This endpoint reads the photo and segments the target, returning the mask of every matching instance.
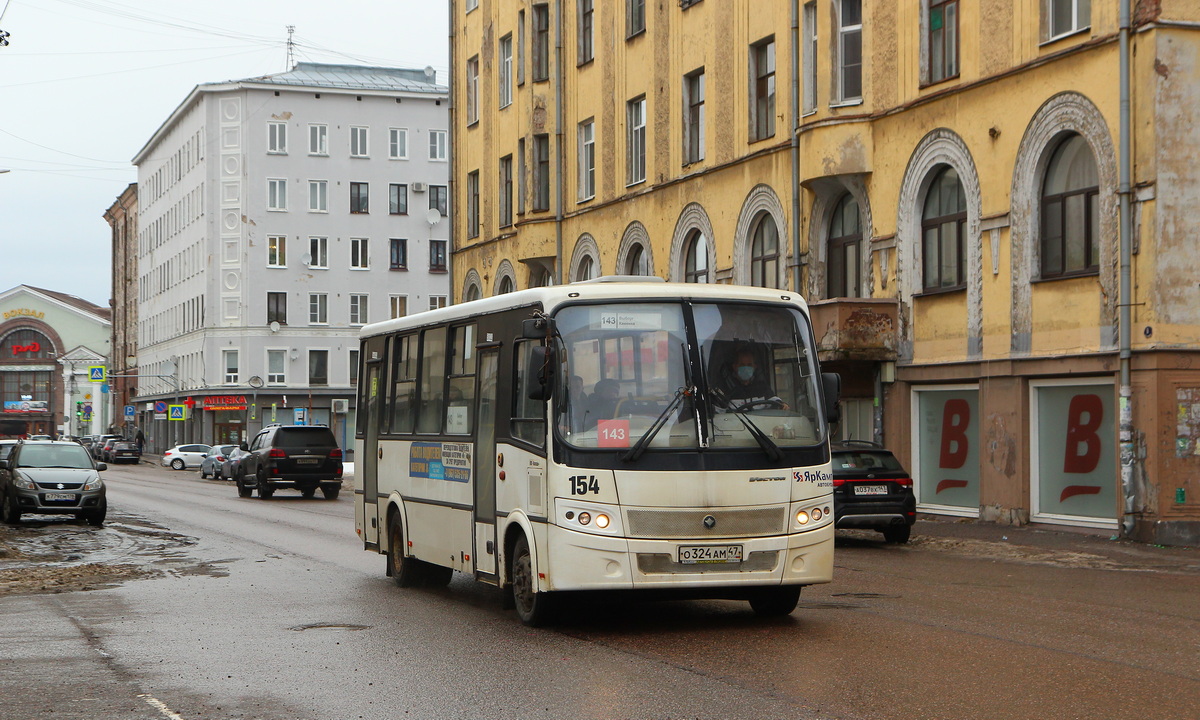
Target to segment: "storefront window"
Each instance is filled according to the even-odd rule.
[[[1047,519],[1073,519],[1102,521],[1109,525],[1115,522],[1117,505],[1116,489],[1115,406],[1113,385],[1108,382],[1102,384],[1072,385],[1034,384],[1033,393],[1035,426],[1031,428],[1031,445],[1034,449],[1034,515]]]
[[[918,487],[918,500],[921,505],[944,507],[952,512],[956,510],[970,511],[962,514],[977,514],[979,506],[979,456],[978,389],[972,388],[947,390],[917,390],[916,395],[918,416],[916,465],[916,479]]]

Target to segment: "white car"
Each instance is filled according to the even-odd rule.
[[[201,466],[205,458],[211,451],[211,446],[200,444],[188,444],[176,446],[166,451],[160,460],[160,464],[178,470]]]

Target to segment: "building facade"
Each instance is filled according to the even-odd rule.
[[[111,238],[112,328],[109,402],[111,406],[109,415],[125,437],[135,437],[137,423],[136,408],[138,383],[137,362],[138,261],[137,184],[132,182],[105,212],[104,217],[110,228]],[[134,408],[134,415],[127,412],[128,408]]]
[[[922,511],[1013,523],[1042,522],[1109,528],[1155,542],[1200,542],[1200,320],[1188,209],[1200,199],[1200,130],[1190,118],[1200,90],[1200,6],[1180,0],[991,0],[987,2],[858,0],[703,1],[454,0],[451,6],[455,291],[462,299],[603,274],[654,274],[671,280],[743,283],[799,290],[809,299],[823,361],[845,379],[842,436],[884,442],[912,469]]]
[[[110,311],[75,296],[22,284],[0,294],[0,437],[16,437],[36,435],[77,436],[106,433],[113,422],[107,377],[103,374],[93,383],[93,367],[105,373],[108,365],[111,328]]]
[[[359,328],[367,323],[446,304],[448,292],[447,90],[436,84],[432,71],[301,63],[288,72],[246,80],[197,86],[133,158],[138,168],[138,400],[151,448],[160,450],[178,442],[235,443],[246,438],[267,422],[330,424],[345,447],[352,436]]]

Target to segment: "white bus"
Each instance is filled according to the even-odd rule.
[[[602,278],[596,281],[525,290],[369,325],[361,333],[355,500],[356,529],[366,549],[387,555],[387,573],[400,586],[448,584],[454,569],[504,589],[525,624],[545,622],[563,591],[628,590],[680,591],[682,595],[744,599],[762,616],[793,612],[803,586],[832,580],[834,534],[827,426],[841,392],[838,375],[820,374],[806,304],[795,292],[723,285],[673,284],[630,278]]]

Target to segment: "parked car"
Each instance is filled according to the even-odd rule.
[[[39,434],[37,435],[32,435],[27,439],[34,441],[50,441],[53,439],[50,435]]]
[[[229,453],[238,447],[235,445],[222,445],[212,447],[211,451],[203,460],[200,467],[200,478],[204,479],[211,476],[216,479],[222,465],[225,461]]]
[[[168,466],[177,470],[200,466],[205,458],[211,450],[211,446],[202,444],[185,444],[175,446],[164,453],[160,461],[161,466]]]
[[[261,499],[269,499],[277,489],[290,488],[299,490],[305,498],[311,498],[319,486],[325,499],[332,500],[337,498],[341,488],[343,471],[343,455],[330,428],[321,426],[288,426],[279,425],[263,428],[246,448],[247,454],[242,457],[237,484],[239,496],[248,498],[256,488]]]
[[[891,452],[876,443],[864,441],[844,441],[831,444],[834,492],[835,528],[871,528],[884,534],[885,541],[893,543],[906,543],[910,539],[911,527],[915,523],[916,507],[911,476]]]
[[[105,486],[98,473],[106,469],[105,463],[97,463],[79,444],[63,441],[19,442],[6,459],[0,461],[0,514],[7,523],[14,524],[19,522],[22,514],[73,514],[79,520],[95,526],[103,525],[107,508]]]
[[[240,447],[235,446],[233,450],[227,454],[225,460],[216,469],[215,479],[220,480],[236,480],[240,471],[241,461],[242,457],[248,453]]]
[[[78,439],[79,444],[85,448],[91,455],[92,447],[95,441],[93,437],[89,436],[83,436]]]
[[[16,439],[0,439],[0,460],[6,459],[11,452],[20,441]]]
[[[115,435],[104,435],[99,443],[99,449],[95,456],[97,460],[104,462],[111,462],[110,454],[112,445],[122,440],[121,436]]]
[[[106,462],[114,463],[121,462],[138,463],[140,459],[140,453],[135,442],[123,440],[112,443],[107,452],[107,458]]]

